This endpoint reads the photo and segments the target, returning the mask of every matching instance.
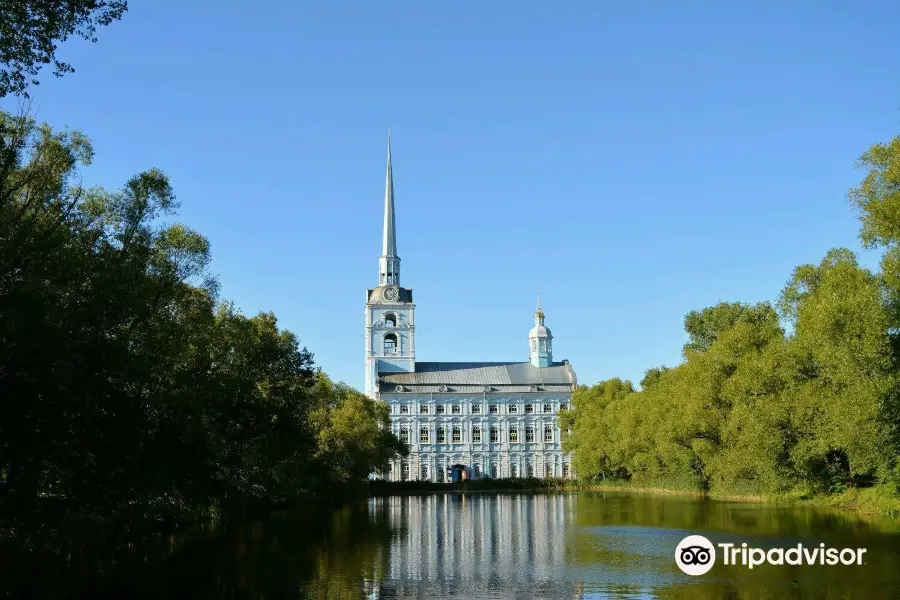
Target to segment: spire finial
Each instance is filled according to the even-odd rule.
[[[540,292],[538,292],[538,297],[536,310],[535,315],[535,321],[536,325],[543,325],[544,313],[542,309],[541,296]]]
[[[530,359],[531,364],[537,367],[548,367],[552,365],[552,353],[551,342],[552,336],[549,330],[544,325],[545,317],[542,306],[541,294],[539,290],[538,293],[536,311],[534,314],[534,326],[529,333]]]

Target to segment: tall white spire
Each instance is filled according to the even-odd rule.
[[[391,139],[391,134],[389,128],[385,192],[385,205],[383,239],[383,250],[382,255],[388,257],[392,257],[396,256],[396,237],[394,207],[394,194],[392,178]]]
[[[399,285],[400,260],[397,254],[393,180],[392,176],[391,133],[389,128],[385,192],[384,211],[383,244],[382,254],[379,261],[379,285]]]

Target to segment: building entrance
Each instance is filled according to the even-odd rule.
[[[448,468],[448,478],[450,482],[467,481],[471,479],[471,470],[468,466],[461,464],[454,464]]]

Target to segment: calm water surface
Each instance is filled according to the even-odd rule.
[[[437,495],[377,499],[327,515],[316,523],[287,512],[185,544],[170,560],[147,572],[118,576],[105,591],[124,597],[379,599],[398,598],[438,600],[453,598],[479,599],[722,598],[900,598],[900,536],[896,522],[864,520],[852,513],[687,498],[601,493],[557,495]],[[702,534],[711,540],[767,548],[798,545],[867,548],[863,566],[797,566],[729,567],[718,562],[708,574],[698,577],[684,576],[673,561],[677,542],[689,534]]]

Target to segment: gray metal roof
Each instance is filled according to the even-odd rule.
[[[576,383],[575,375],[568,361],[553,363],[551,367],[539,368],[528,362],[416,362],[414,373],[380,373],[380,391],[428,391],[473,392],[491,391],[486,388],[492,388],[497,392],[560,391],[571,391]]]

